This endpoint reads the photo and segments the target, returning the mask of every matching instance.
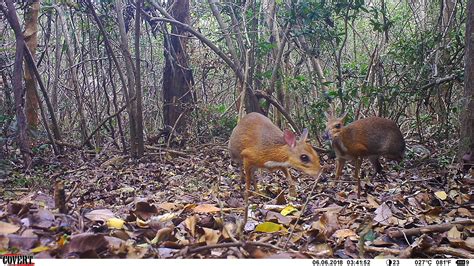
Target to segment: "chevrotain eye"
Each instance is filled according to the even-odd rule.
[[[341,128],[341,124],[336,124],[335,127],[336,129],[340,129]]]
[[[310,160],[309,156],[305,154],[302,154],[300,157],[301,161],[304,163],[308,163]]]

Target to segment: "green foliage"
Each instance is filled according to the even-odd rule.
[[[230,134],[237,123],[237,117],[232,115],[224,114],[229,107],[224,104],[218,104],[216,105],[212,105],[207,108],[202,114],[206,120],[202,125],[206,125],[212,136],[218,136],[222,137],[226,136],[230,136]]]

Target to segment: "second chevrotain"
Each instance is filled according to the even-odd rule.
[[[310,175],[314,176],[318,175],[321,169],[319,157],[311,145],[307,141],[308,130],[304,129],[298,141],[293,132],[288,130],[282,131],[272,123],[270,119],[259,113],[249,113],[242,118],[238,124],[233,130],[229,142],[229,149],[232,160],[242,165],[245,176],[246,191],[245,192],[245,202],[247,207],[251,179],[254,178],[254,187],[256,190],[256,180],[254,175],[254,171],[259,168],[265,168],[271,170],[281,170],[285,175],[289,183],[290,195],[296,196],[296,191],[294,182],[287,167],[293,167]]]
[[[382,156],[388,159],[400,162],[403,158],[405,147],[405,142],[398,126],[391,120],[379,117],[371,117],[355,121],[348,125],[344,126],[345,115],[339,118],[326,114],[328,120],[326,129],[329,134],[332,146],[335,151],[337,159],[336,162],[336,179],[340,178],[346,160],[353,160],[355,168],[354,176],[358,183],[358,197],[360,197],[361,185],[359,176],[363,158],[368,157],[377,173],[382,173],[382,167],[378,158]]]

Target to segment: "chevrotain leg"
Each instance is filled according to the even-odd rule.
[[[336,180],[340,180],[339,179],[342,174],[342,171],[345,163],[346,161],[345,159],[341,158],[337,158],[336,161]]]
[[[293,179],[288,169],[283,167],[279,169],[284,173],[287,180],[288,180],[289,190],[289,194],[291,197],[295,197],[297,196],[296,189],[295,181]]]
[[[377,156],[370,156],[369,159],[373,167],[377,174],[378,173],[382,173],[383,168],[382,167],[379,161],[379,157]]]
[[[361,188],[360,175],[360,171],[362,163],[362,157],[357,157],[355,160],[354,165],[355,163],[355,172],[354,174],[357,181],[358,187],[358,198],[360,198]]]
[[[245,184],[244,201],[245,201],[244,226],[246,223],[248,218],[249,198],[250,188],[250,184],[252,176],[252,168],[248,162],[244,158],[244,163],[243,165],[245,173],[245,177],[246,181]]]

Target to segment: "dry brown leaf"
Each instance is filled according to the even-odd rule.
[[[199,213],[208,213],[219,212],[220,210],[221,209],[211,204],[202,204],[197,206],[193,209],[194,212]]]
[[[461,232],[457,230],[457,228],[458,227],[454,226],[448,231],[447,235],[448,233],[448,239],[461,239]]]
[[[183,206],[182,204],[166,202],[164,203],[159,203],[157,207],[164,210],[169,211],[173,211],[182,208]]]
[[[369,204],[372,208],[377,209],[380,205],[377,201],[375,197],[369,194],[367,196],[367,200]]]
[[[206,242],[207,246],[208,245],[216,244],[218,242],[220,235],[220,231],[211,229],[209,228],[202,228],[204,231],[204,235],[200,238],[200,242]]]
[[[2,235],[6,235],[14,233],[18,231],[21,227],[13,224],[0,221],[0,234]]]
[[[457,210],[458,214],[462,217],[472,217],[472,215],[470,211],[466,208],[458,208]]]
[[[107,248],[108,244],[107,240],[105,239],[104,235],[97,234],[91,233],[80,233],[82,234],[72,235],[69,245],[69,252],[83,253],[91,251],[99,252]]]
[[[197,219],[196,215],[192,215],[194,216],[190,216],[185,219],[184,223],[186,227],[189,231],[191,235],[192,236],[194,237],[195,235]]]
[[[353,231],[349,229],[339,229],[332,235],[333,237],[338,238],[345,239],[346,237],[355,236],[356,236],[356,233]]]
[[[136,207],[134,212],[136,216],[143,220],[147,220],[154,215],[158,214],[158,210],[157,210],[156,206],[152,205],[147,202],[145,202],[141,201],[143,202],[138,202],[136,203]]]
[[[234,223],[226,223],[222,231],[222,235],[224,239],[226,239],[233,238],[237,227],[236,226]]]
[[[96,209],[98,210],[94,210],[84,215],[84,216],[90,220],[95,222],[98,221],[105,222],[110,219],[115,217],[114,213],[111,210],[107,209]]]
[[[460,248],[474,252],[474,237],[469,237],[465,240],[461,239],[456,239],[448,238],[450,242],[451,245],[455,247]]]
[[[171,227],[165,227],[167,228],[163,228],[157,231],[155,238],[151,241],[152,244],[156,244],[165,241],[167,241],[173,232],[173,228]]]
[[[386,203],[382,203],[375,211],[375,215],[374,220],[379,223],[383,225],[391,225],[394,217],[393,216],[392,212],[388,205]]]

